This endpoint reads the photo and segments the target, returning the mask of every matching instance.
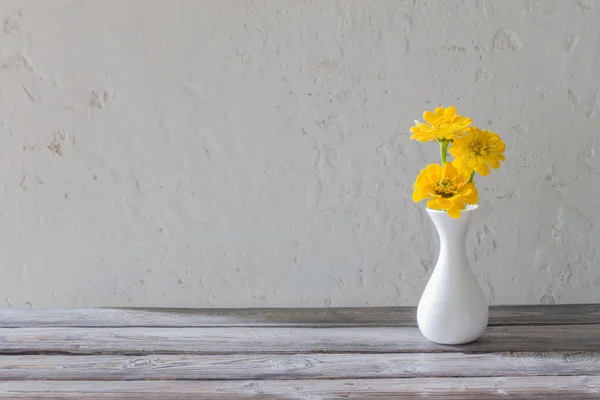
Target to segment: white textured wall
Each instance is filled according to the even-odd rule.
[[[409,141],[409,128],[425,109],[451,104],[481,127],[497,131],[507,141],[507,160],[501,169],[479,183],[480,193],[495,204],[495,213],[469,239],[470,257],[492,303],[600,302],[600,136],[600,2],[591,0],[503,1],[165,0],[3,0],[1,4],[0,61],[0,302],[11,307],[90,306],[343,306],[416,304],[437,257],[437,236],[422,207],[409,199],[418,169],[438,158],[435,145]]]

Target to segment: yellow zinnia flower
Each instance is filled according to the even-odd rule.
[[[497,134],[486,130],[480,130],[479,128],[473,127],[459,137],[454,140],[450,148],[450,152],[455,159],[454,162],[457,166],[470,169],[484,176],[490,173],[490,167],[496,169],[500,167],[500,162],[505,160],[504,152],[505,150],[505,144]]]
[[[421,142],[425,142],[434,140],[439,141],[450,141],[456,138],[457,135],[461,133],[472,123],[471,119],[462,117],[461,115],[456,114],[456,107],[450,107],[444,108],[439,106],[433,112],[429,111],[424,112],[423,117],[426,123],[417,122],[410,130],[413,134],[410,138]]]
[[[427,207],[431,209],[447,211],[450,217],[455,218],[460,218],[460,210],[464,210],[467,204],[476,204],[478,201],[478,193],[474,183],[470,182],[470,171],[465,169],[457,169],[451,161],[442,166],[438,164],[431,164],[421,171],[415,182],[412,198],[416,202],[428,199]]]

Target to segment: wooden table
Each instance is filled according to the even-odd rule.
[[[491,307],[490,325],[482,339],[469,345],[443,346],[426,341],[415,326],[415,308],[268,309],[204,310],[180,309],[120,309],[24,310],[0,309],[0,399],[270,399],[326,399],[349,398],[365,399],[438,398],[466,399],[503,398],[575,399],[600,398],[600,305],[555,305],[551,306],[513,306]]]

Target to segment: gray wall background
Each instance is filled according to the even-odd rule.
[[[479,126],[499,133],[507,143],[507,160],[501,169],[478,183],[482,197],[494,203],[494,213],[470,234],[468,248],[473,266],[491,303],[560,303],[600,301],[599,236],[600,156],[600,2],[591,0],[503,1],[386,1],[214,0],[190,1],[126,0],[3,0],[1,8],[0,59],[0,301],[4,307],[137,306],[347,306],[416,304],[437,258],[437,236],[422,206],[411,203],[411,188],[418,170],[438,158],[436,146],[409,141],[409,128],[425,109],[453,104]]]

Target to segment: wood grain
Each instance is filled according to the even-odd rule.
[[[370,328],[358,327],[350,329],[342,328],[288,328],[276,327],[254,328],[0,328],[0,354],[40,353],[91,354],[194,354],[273,353],[353,352],[393,353],[402,352],[453,352],[552,351],[587,351],[594,352],[600,350],[600,325],[557,325],[553,326],[505,326],[488,328],[481,339],[471,344],[455,346],[444,346],[427,341],[416,328],[406,327],[391,328],[387,327]]]
[[[228,381],[203,381],[199,382],[175,381],[92,382],[86,381],[24,381],[0,382],[0,398],[7,399],[155,399],[296,399],[413,399],[417,398],[438,399],[497,399],[516,398],[539,399],[599,399],[600,376],[564,376],[560,377],[457,378],[419,379],[304,380]]]
[[[37,356],[0,356],[0,379],[7,380],[233,380],[266,379],[412,378],[437,377],[486,377],[552,375],[576,375],[584,371],[586,375],[600,375],[600,353],[524,353],[512,352],[483,354],[439,353],[411,354],[301,354],[287,355],[277,354],[257,355],[249,354],[227,355],[156,355],[134,356],[69,356],[59,355]]]
[[[8,328],[17,327],[231,327],[235,326],[326,327],[391,327],[416,326],[414,307],[374,307],[370,308],[309,308],[225,309],[121,309],[117,308],[97,309],[0,309],[0,327]],[[490,310],[490,326],[509,325],[600,324],[600,304],[576,304],[571,305],[538,305],[492,306]]]

